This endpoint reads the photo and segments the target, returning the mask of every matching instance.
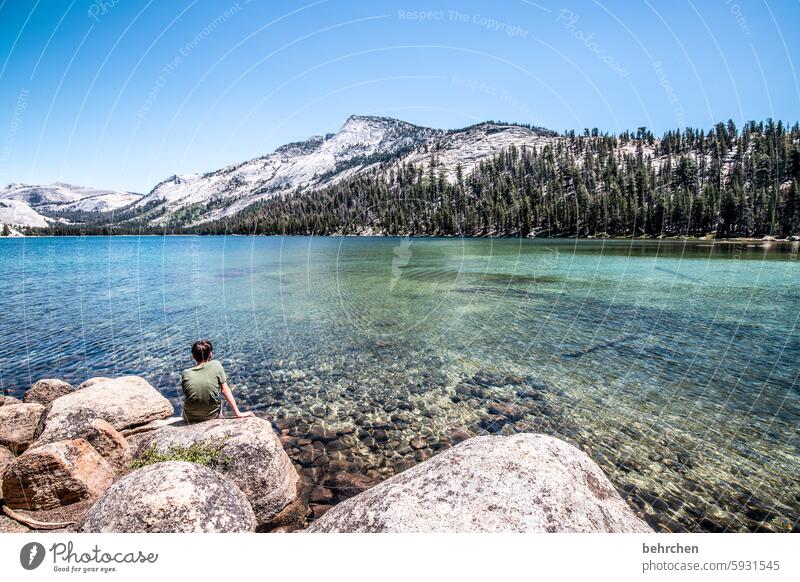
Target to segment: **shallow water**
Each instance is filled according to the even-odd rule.
[[[326,461],[381,479],[454,443],[457,429],[477,434],[534,431],[557,434],[589,452],[638,513],[660,530],[737,531],[796,529],[800,508],[800,395],[797,382],[800,371],[800,275],[795,244],[575,240],[221,237],[91,237],[0,240],[0,296],[2,300],[0,379],[4,392],[19,395],[38,377],[61,377],[74,384],[96,375],[141,374],[180,407],[178,370],[191,364],[188,346],[201,336],[211,338],[242,403],[271,418],[287,436],[291,454],[309,480],[325,479]],[[339,434],[317,440],[315,456],[301,456],[314,439],[304,439],[321,425]]]

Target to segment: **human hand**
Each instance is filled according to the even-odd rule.
[[[243,418],[253,417],[255,416],[253,412],[251,411],[247,411],[249,412],[240,412],[236,414],[236,418],[242,419]]]

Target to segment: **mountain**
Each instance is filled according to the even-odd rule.
[[[129,205],[141,199],[142,195],[134,193],[111,190],[96,189],[57,182],[49,185],[33,185],[13,183],[0,190],[0,199],[22,201],[38,212],[48,215],[57,212],[109,212]]]
[[[559,136],[543,130],[489,123],[447,133],[411,151],[321,187],[264,199],[231,217],[183,230],[200,233],[435,236],[667,237],[774,237],[800,239],[800,125],[787,126],[769,119],[765,122],[748,122],[740,131],[731,120],[707,130],[688,128],[668,132],[659,140],[644,128],[615,135],[586,130],[582,135],[571,132]]]
[[[484,236],[792,236],[800,233],[800,125],[786,126],[780,121],[748,122],[740,129],[730,120],[707,129],[686,128],[667,132],[659,139],[644,128],[615,135],[592,130],[559,134],[543,128],[489,121],[454,130],[432,129],[385,117],[356,115],[349,117],[337,132],[281,146],[269,154],[204,174],[176,174],[158,184],[146,195],[84,189],[70,185],[34,186],[12,185],[0,192],[0,198],[26,201],[41,215],[59,219],[48,228],[52,233],[221,232],[276,234],[399,234]],[[85,212],[105,204],[116,212]]]
[[[175,175],[161,182],[148,194],[134,204],[132,208],[147,209],[143,215],[153,225],[181,222],[188,224],[200,224],[232,216],[257,202],[288,192],[313,190],[332,185],[357,174],[374,169],[382,164],[427,163],[433,149],[448,167],[452,178],[459,162],[468,170],[484,159],[513,144],[543,145],[556,134],[543,130],[534,130],[519,126],[487,123],[455,131],[426,128],[387,117],[353,115],[349,117],[337,133],[312,137],[305,141],[287,144],[278,148],[271,154],[205,174],[185,174]]]
[[[177,211],[195,206],[208,205],[198,209],[190,222],[203,222],[233,215],[252,204],[280,193],[301,188],[314,188],[333,183],[348,176],[381,159],[387,159],[420,145],[438,133],[434,130],[420,127],[394,119],[351,115],[337,133],[324,136],[314,136],[305,141],[287,144],[278,148],[271,154],[205,174],[187,174],[175,175],[161,182],[148,194],[135,204],[134,208],[148,208],[153,224],[161,224],[172,219]]]
[[[0,225],[41,228],[46,228],[50,224],[46,218],[40,214],[24,201],[3,198],[0,195]]]
[[[459,164],[464,172],[470,171],[481,161],[510,146],[542,147],[558,137],[553,131],[517,125],[487,122],[456,130],[445,130],[423,127],[388,117],[351,115],[337,133],[313,136],[304,141],[283,145],[270,154],[203,174],[176,174],[162,181],[144,196],[128,192],[99,190],[59,183],[46,186],[12,184],[0,191],[0,197],[24,201],[47,218],[63,212],[120,211],[107,218],[117,223],[134,223],[152,226],[205,224],[234,216],[255,204],[282,194],[318,190],[354,176],[384,167],[411,164],[426,166],[434,153],[450,180],[454,179]],[[94,222],[91,217],[69,215],[73,220]]]

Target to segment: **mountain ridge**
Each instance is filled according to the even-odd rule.
[[[322,188],[357,174],[374,169],[378,164],[386,162],[425,164],[432,147],[444,156],[448,179],[454,179],[457,165],[461,162],[463,171],[469,171],[482,160],[511,145],[544,145],[547,140],[556,138],[556,133],[545,129],[488,121],[453,130],[430,128],[383,116],[351,115],[345,121],[338,132],[313,136],[306,140],[283,145],[268,154],[202,174],[177,175],[160,183],[133,206],[140,207],[150,204],[151,224],[156,225],[168,224],[183,209],[200,204],[210,204],[209,212],[191,212],[190,224],[200,224],[232,216],[255,203],[292,190]],[[160,199],[163,203],[153,204]]]
[[[89,188],[60,182],[47,185],[10,184],[0,192],[0,198],[24,201],[45,220],[64,222],[63,213],[77,213],[76,221],[86,221],[88,212],[117,212],[123,221],[135,219],[156,226],[183,221],[187,224],[202,224],[232,216],[254,204],[287,191],[322,188],[357,174],[374,169],[384,162],[425,164],[431,147],[443,154],[448,178],[454,180],[457,164],[466,172],[482,160],[513,144],[545,145],[534,136],[556,138],[556,132],[542,128],[497,121],[482,121],[463,128],[451,129],[430,128],[387,116],[353,114],[348,117],[337,132],[311,136],[305,140],[284,144],[269,153],[203,173],[176,173],[160,181],[146,194]],[[39,219],[33,223],[19,226],[41,226]],[[207,212],[200,210],[200,206],[210,206]]]
[[[233,226],[242,230],[265,228],[270,232],[323,233],[353,232],[504,235],[548,233],[553,236],[659,233],[654,217],[662,217],[664,232],[771,232],[774,227],[793,234],[800,219],[800,200],[795,202],[796,182],[800,175],[800,126],[784,127],[781,121],[749,122],[739,132],[733,122],[719,123],[707,131],[690,128],[668,132],[658,139],[645,128],[613,135],[593,130],[560,134],[544,128],[488,120],[459,129],[432,129],[389,117],[350,115],[337,131],[282,145],[270,153],[209,172],[171,175],[114,212],[73,211],[65,199],[54,200],[51,190],[69,186],[60,183],[46,187],[27,186],[29,193],[49,188],[50,200],[32,200],[50,223],[74,223],[75,228],[118,230],[165,229],[169,231],[219,232]],[[382,219],[358,213],[356,204],[387,205]],[[525,227],[512,228],[507,219],[508,212],[527,215]],[[424,210],[407,205],[412,194],[430,206]],[[408,206],[403,212],[387,208],[400,200]],[[427,222],[432,211],[440,216],[430,224],[420,224],[418,213]],[[478,221],[472,213],[490,213]],[[442,216],[444,206],[452,216]]]

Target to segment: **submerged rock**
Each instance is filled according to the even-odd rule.
[[[169,426],[137,436],[136,442],[139,453],[151,447],[166,454],[174,447],[186,448],[196,443],[202,443],[219,449],[219,461],[212,465],[213,469],[237,485],[252,505],[259,529],[270,529],[278,525],[290,525],[276,521],[286,521],[292,512],[286,512],[287,507],[297,502],[297,484],[299,476],[268,421],[259,418],[221,419],[183,426]]]
[[[337,501],[342,501],[357,495],[376,485],[378,481],[361,474],[355,473],[338,472],[328,475],[325,480],[325,484],[331,491],[333,498]]]
[[[488,410],[491,414],[505,417],[513,421],[520,420],[523,415],[522,409],[517,405],[501,402],[490,402],[488,406]]]
[[[336,506],[312,524],[308,531],[317,532],[648,532],[653,531],[631,511],[600,469],[584,452],[556,438],[537,434],[518,434],[510,437],[485,436],[473,438],[443,452],[430,460],[415,466]]]
[[[159,533],[184,532],[253,532],[257,523],[253,511],[243,492],[233,483],[207,467],[194,463],[171,461],[151,465],[130,473],[107,490],[88,511],[80,527],[81,532]]]
[[[42,404],[34,403],[21,403],[12,405],[6,404],[0,408],[0,445],[6,446],[13,451],[21,452],[28,448],[34,439],[36,429],[45,408]]]
[[[27,451],[6,467],[2,477],[4,503],[13,509],[41,510],[54,508],[94,498],[101,494],[113,482],[113,470],[108,464],[86,440],[82,439],[72,440],[53,443]]]
[[[72,392],[53,401],[44,414],[37,430],[37,445],[72,438],[81,434],[87,424],[96,417],[106,421],[119,431],[123,429],[145,424],[154,420],[170,417],[173,413],[173,408],[170,402],[141,377],[127,376],[94,384],[86,388]]]
[[[449,439],[453,444],[457,444],[469,439],[475,436],[474,434],[462,428],[456,428],[451,431],[449,435]]]
[[[66,382],[59,379],[43,379],[33,383],[23,397],[23,402],[28,403],[38,403],[47,406],[53,401],[60,397],[72,392],[76,389]]]

